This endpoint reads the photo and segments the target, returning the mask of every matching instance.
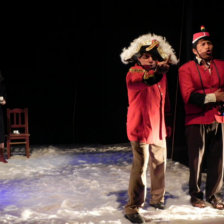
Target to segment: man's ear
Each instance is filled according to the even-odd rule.
[[[192,52],[196,55],[197,55],[197,51],[194,47],[192,50]]]

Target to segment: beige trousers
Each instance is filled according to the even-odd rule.
[[[125,213],[130,214],[138,212],[139,208],[143,206],[145,201],[147,188],[147,170],[149,164],[150,174],[151,185],[150,196],[150,204],[155,204],[160,202],[164,202],[165,186],[165,181],[166,159],[166,141],[164,140],[154,144],[148,144],[136,142],[131,142],[132,149],[133,155],[133,162],[131,170],[128,193],[129,195],[129,200],[125,208]]]

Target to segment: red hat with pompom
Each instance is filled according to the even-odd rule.
[[[209,37],[210,36],[209,32],[207,32],[205,31],[205,27],[203,26],[201,26],[201,32],[195,33],[193,36],[192,44],[193,42],[193,44],[200,39],[205,37]]]

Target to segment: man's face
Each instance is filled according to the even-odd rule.
[[[148,53],[143,53],[143,54],[142,56],[138,58],[138,60],[141,64],[142,66],[146,66],[146,65],[150,67],[152,69],[156,67],[157,63],[157,61],[153,59],[152,55]]]
[[[197,56],[206,60],[210,60],[212,58],[213,46],[212,42],[209,40],[200,39],[198,42],[197,46],[196,44],[196,49],[193,49],[193,53]]]

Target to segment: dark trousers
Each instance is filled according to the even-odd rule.
[[[206,152],[206,160],[207,172],[205,192],[206,194],[206,200],[208,200],[211,196],[215,196],[220,190],[222,186],[223,180],[223,133],[224,128],[223,124],[215,123],[209,124],[198,124],[186,126],[186,137],[188,146],[189,162],[190,175],[189,182],[189,192],[192,198],[194,197],[203,199],[203,194],[200,188],[201,182],[201,176],[202,162]]]

